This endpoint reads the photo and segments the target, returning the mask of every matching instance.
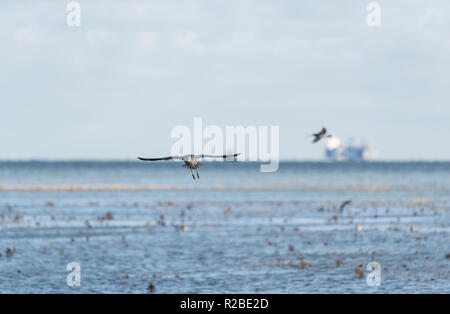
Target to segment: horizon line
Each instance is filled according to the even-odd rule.
[[[0,163],[13,162],[45,162],[49,163],[56,162],[120,162],[135,162],[139,163],[139,160],[136,160],[128,158],[115,158],[111,159],[103,158],[56,158],[19,158],[15,159],[9,158],[7,159],[0,159]],[[313,162],[336,163],[372,163],[415,162],[431,163],[434,162],[450,162],[450,158],[448,159],[388,159],[366,160],[357,161],[347,160],[342,161],[321,159],[302,159],[284,158],[279,160],[279,162]],[[235,161],[251,163],[266,163],[269,161],[263,161],[235,160]],[[213,160],[205,162],[215,162]]]

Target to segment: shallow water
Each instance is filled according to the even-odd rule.
[[[148,293],[149,283],[154,284],[157,293],[322,293],[334,292],[351,293],[450,293],[450,258],[445,258],[450,252],[450,163],[282,163],[276,173],[260,173],[258,163],[208,163],[200,170],[201,180],[193,181],[188,171],[175,162],[148,163],[128,162],[0,162],[0,292],[43,293],[55,292],[70,293]],[[369,287],[366,282],[366,265],[373,260],[381,265],[381,286]],[[67,266],[72,261],[81,265],[81,287],[70,287],[66,284]],[[340,214],[339,205],[347,198],[353,201]],[[355,274],[355,268],[361,264],[365,273],[360,279]],[[7,257],[6,248],[15,249],[13,256]]]

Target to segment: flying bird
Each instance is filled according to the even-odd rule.
[[[192,155],[176,156],[172,156],[160,158],[144,158],[138,157],[139,160],[145,161],[149,161],[172,160],[180,160],[184,161],[184,163],[183,167],[190,169],[193,179],[195,180],[196,178],[194,174],[193,170],[195,170],[197,177],[198,180],[199,178],[198,168],[204,165],[196,160],[206,158],[222,158],[224,159],[234,157],[232,158],[236,157],[241,154],[239,152],[238,154],[226,155],[208,155],[204,154],[200,155]]]
[[[340,206],[339,211],[342,213],[344,209],[347,205],[351,204],[352,202],[351,200],[347,200],[343,202],[342,203]]]
[[[332,135],[331,134],[327,134],[327,129],[324,127],[323,127],[320,132],[310,135],[315,137],[314,138],[312,142],[313,143],[315,143],[321,140],[322,138],[327,137],[332,137]]]

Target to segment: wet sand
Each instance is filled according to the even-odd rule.
[[[171,163],[150,166],[133,163],[0,163],[0,292],[41,293],[328,293],[450,293],[450,163],[369,164],[281,163],[279,172],[272,174],[260,174],[258,165],[209,164],[203,168],[201,180],[194,183],[185,171]],[[81,287],[69,287],[66,282],[67,265],[72,262],[80,263],[81,271]],[[381,286],[369,287],[366,281],[368,263],[374,261],[381,265]],[[345,200],[353,201],[340,212],[340,205]]]
[[[445,257],[450,251],[448,237],[450,227],[448,203],[438,204],[413,200],[406,206],[401,202],[375,205],[371,202],[353,202],[340,215],[338,202],[272,202],[268,201],[234,202],[186,202],[166,201],[144,202],[145,192],[135,192],[136,201],[129,201],[129,193],[112,201],[108,201],[108,193],[95,192],[64,195],[55,193],[53,199],[43,202],[37,199],[25,206],[5,205],[0,217],[1,235],[0,279],[2,283],[2,292],[31,292],[36,293],[59,292],[100,292],[147,293],[149,284],[153,284],[157,293],[315,293],[340,292],[344,293],[411,292],[450,293],[449,272],[450,259]],[[66,282],[66,264],[78,261],[82,270],[82,287],[67,287]],[[376,260],[381,266],[382,282],[379,287],[368,287],[366,281],[366,264]],[[5,256],[8,248],[15,252],[11,257]],[[358,266],[365,275],[356,272]]]

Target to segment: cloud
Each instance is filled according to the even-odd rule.
[[[203,46],[198,43],[198,39],[199,35],[195,32],[191,31],[187,31],[182,35],[178,37],[177,42],[178,46],[186,50],[195,51],[195,52],[199,52],[203,50]]]
[[[106,43],[114,39],[114,37],[111,32],[111,31],[104,29],[98,29],[94,30],[90,30],[86,31],[86,38],[88,43],[90,44],[94,44],[101,45]]]
[[[24,28],[19,28],[15,30],[14,34],[14,38],[16,42],[20,45],[28,45],[36,43],[38,40],[38,35],[36,31],[31,27],[22,27]]]
[[[420,18],[418,23],[419,27],[423,28],[429,26],[434,26],[443,27],[448,25],[448,14],[447,10],[440,8],[431,8],[427,9],[425,14]]]
[[[152,51],[155,47],[157,39],[157,35],[156,32],[148,31],[143,31],[138,34],[138,43],[139,49],[143,52],[148,52]]]

